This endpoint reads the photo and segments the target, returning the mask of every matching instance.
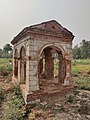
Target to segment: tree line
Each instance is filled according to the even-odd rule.
[[[78,44],[74,46],[73,51],[73,58],[76,59],[90,59],[90,41],[82,40],[82,41],[78,46]]]
[[[13,50],[11,45],[9,44],[5,44],[3,47],[3,49],[0,49],[0,58],[12,58],[13,54]]]

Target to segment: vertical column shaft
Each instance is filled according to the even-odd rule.
[[[52,49],[51,48],[47,48],[45,51],[45,74],[47,79],[53,79],[54,77],[54,57],[52,55]]]

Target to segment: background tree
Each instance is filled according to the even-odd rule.
[[[3,50],[1,48],[0,51],[0,57],[2,57]]]
[[[12,58],[13,57],[13,53],[12,46],[9,44],[7,44],[3,46],[3,49],[0,49],[0,58]]]
[[[78,44],[73,48],[73,58],[76,59],[82,59],[80,58],[85,59],[90,58],[90,41],[82,40],[82,42],[81,42],[79,47]]]
[[[6,44],[5,46],[4,44],[3,50],[7,53],[12,52],[12,46],[10,44]]]
[[[76,59],[80,59],[81,57],[81,51],[79,47],[78,48],[78,43],[73,49],[73,58]]]

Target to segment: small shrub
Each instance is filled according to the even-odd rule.
[[[12,90],[15,94],[16,95],[19,97],[20,95],[21,97],[21,92],[19,83],[14,83],[12,86]]]
[[[69,95],[69,98],[68,96],[67,100],[69,103],[73,103],[74,99],[74,96],[73,95]]]
[[[76,89],[73,90],[74,95],[78,95],[79,91]]]
[[[20,111],[18,108],[13,109],[15,108],[9,108],[9,110],[7,112],[6,118],[4,119],[9,120],[23,120],[24,113],[21,109]]]
[[[65,109],[63,104],[61,104],[61,110],[64,111]]]
[[[4,92],[2,88],[0,88],[0,104],[4,98]]]

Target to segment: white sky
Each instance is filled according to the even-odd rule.
[[[83,39],[90,40],[90,0],[0,0],[0,48],[2,48],[6,43],[10,43],[10,42],[21,30],[27,26],[28,26],[46,21],[54,19],[58,21],[61,25],[65,27],[69,30],[75,35],[75,40],[74,38],[73,45],[74,45],[81,42],[82,40]]]

